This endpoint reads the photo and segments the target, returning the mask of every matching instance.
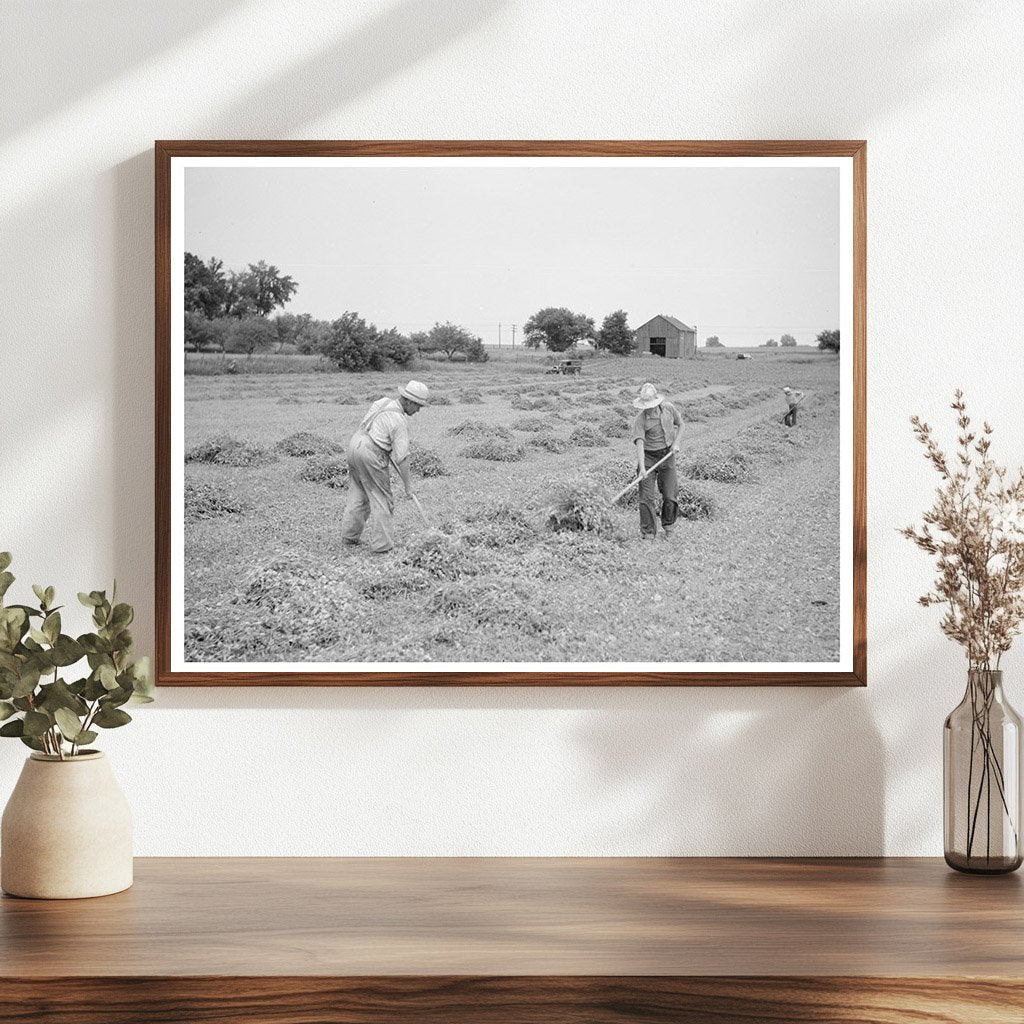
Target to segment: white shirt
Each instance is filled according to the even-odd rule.
[[[408,418],[397,399],[385,397],[373,403],[360,425],[360,429],[364,430],[378,447],[391,453],[395,462],[400,463],[408,456],[409,448]]]

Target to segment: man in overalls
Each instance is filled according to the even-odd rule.
[[[375,553],[385,553],[395,546],[393,516],[394,502],[391,489],[390,464],[394,463],[402,480],[406,497],[411,498],[413,493],[410,479],[408,419],[429,403],[429,390],[423,383],[413,380],[399,390],[397,398],[386,397],[374,402],[350,440],[347,452],[347,461],[349,473],[347,502],[342,523],[342,538],[347,545],[358,545],[369,517],[369,548]]]
[[[657,533],[656,509],[659,490],[661,494],[661,521],[664,539],[668,540],[671,536],[678,513],[677,492],[678,486],[675,455],[679,449],[682,418],[677,408],[662,397],[652,383],[645,383],[632,405],[639,411],[634,420],[631,437],[636,449],[638,470],[641,475],[671,454],[654,472],[644,476],[640,484],[640,527],[642,540],[654,541]]]

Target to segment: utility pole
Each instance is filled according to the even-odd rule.
[[[512,324],[512,348],[515,348],[516,324]]]
[[[502,326],[500,322],[498,325],[498,347],[501,348],[501,338]]]

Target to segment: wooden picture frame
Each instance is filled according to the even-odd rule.
[[[156,661],[158,685],[211,686],[351,685],[356,686],[690,686],[695,685],[866,686],[866,498],[865,489],[866,335],[866,142],[853,141],[294,141],[158,141],[155,145],[155,235]],[[182,432],[175,411],[183,405],[184,372],[175,347],[182,344],[181,273],[184,169],[210,162],[230,168],[254,161],[274,168],[283,161],[300,171],[307,161],[394,161],[396,165],[434,166],[434,161],[473,161],[486,169],[493,160],[514,167],[555,162],[584,169],[602,161],[628,169],[641,166],[834,167],[838,170],[840,264],[838,305],[843,309],[843,349],[838,355],[843,446],[840,451],[841,507],[834,513],[843,524],[838,549],[842,582],[838,592],[839,657],[826,663],[730,663],[697,663],[680,670],[665,661],[604,667],[592,663],[532,664],[523,670],[515,660],[484,666],[456,661],[411,666],[390,662],[354,664],[352,670],[336,663],[282,663],[282,669],[255,662],[210,665],[185,660],[176,616],[183,622],[184,591],[182,562],[183,472],[173,460],[183,463]],[[245,253],[244,261],[274,254]]]

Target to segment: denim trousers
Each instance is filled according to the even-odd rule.
[[[642,536],[653,537],[657,532],[657,518],[659,491],[661,498],[661,507],[660,516],[663,529],[668,530],[673,526],[677,518],[678,506],[676,499],[678,487],[675,456],[672,456],[656,470],[645,477],[640,485],[640,523]],[[649,469],[669,453],[669,448],[644,452],[645,469]]]

